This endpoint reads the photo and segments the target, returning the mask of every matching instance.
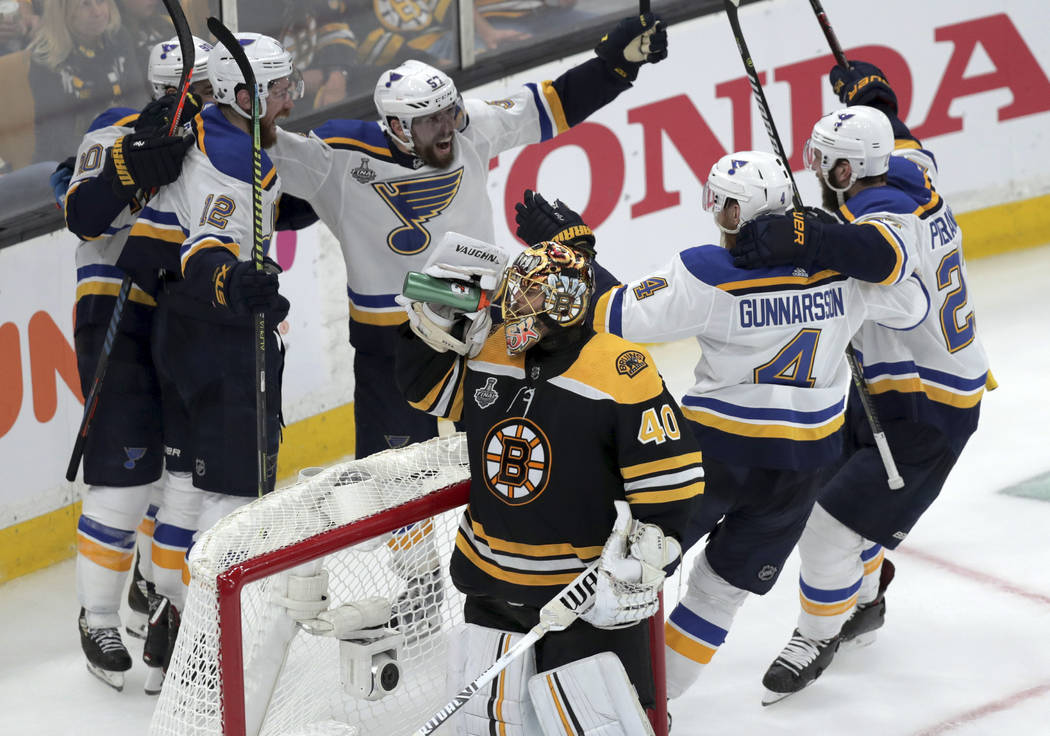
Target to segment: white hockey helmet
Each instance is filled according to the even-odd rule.
[[[181,80],[183,57],[178,37],[153,45],[148,62],[148,78],[152,92],[152,99],[156,100],[165,95],[168,88],[178,88]],[[193,81],[207,79],[209,55],[212,49],[212,45],[200,38],[193,36],[195,50],[193,72]]]
[[[292,99],[299,99],[303,93],[303,80],[294,68],[292,56],[276,39],[260,34],[247,32],[234,34],[244,49],[255,76],[260,100],[260,116],[265,116],[267,108],[267,99],[271,85],[278,80],[290,78]],[[236,103],[236,87],[244,84],[244,78],[235,60],[228,50],[220,44],[213,48],[208,65],[208,78],[212,85],[214,98],[217,103],[226,104],[246,118],[251,118],[251,112],[242,110]]]
[[[760,215],[782,213],[792,206],[792,183],[787,170],[780,158],[770,153],[759,151],[743,151],[726,154],[715,163],[704,186],[702,206],[704,210],[716,215],[726,206],[727,200],[735,200],[740,206],[740,218],[737,228],[730,230],[717,223],[722,232],[734,234],[747,222]]]
[[[429,116],[451,107],[455,115],[457,129],[461,131],[465,127],[466,119],[462,99],[452,79],[441,70],[416,60],[409,60],[394,69],[383,72],[377,82],[374,93],[374,102],[380,118],[380,124],[384,130],[393,135],[388,123],[389,117],[397,118],[400,122],[407,144],[414,150],[415,145],[411,130],[413,119]]]
[[[824,116],[814,125],[810,139],[805,142],[804,161],[807,167],[819,173],[824,182],[835,191],[843,192],[849,189],[857,179],[885,174],[888,170],[890,157],[894,149],[895,141],[891,123],[885,114],[872,107],[858,105],[837,110]],[[849,182],[843,187],[834,187],[828,179],[828,173],[840,159],[847,159],[851,165],[852,173]]]

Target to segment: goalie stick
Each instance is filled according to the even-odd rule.
[[[487,669],[457,693],[452,700],[437,712],[422,726],[414,732],[413,736],[429,736],[465,705],[477,691],[493,680],[516,659],[527,651],[540,639],[550,631],[559,631],[568,627],[594,603],[600,560],[596,560],[548,603],[540,609],[539,622],[513,646]],[[626,501],[615,501],[616,517],[612,532],[627,533],[632,520],[629,505]]]
[[[107,329],[88,395],[85,399],[85,408],[66,472],[66,480],[74,482],[83,455],[91,422],[98,405],[101,386],[104,379],[123,312],[132,287],[132,276],[126,273],[122,279]],[[182,67],[179,85],[179,97],[168,132],[169,136],[175,134],[192,79],[196,49],[188,22],[178,0],[163,0],[176,32],[182,55]]]
[[[805,209],[799,192],[779,135],[777,131],[757,72],[743,36],[738,15],[739,0],[723,0],[726,13],[761,116],[774,152],[784,163],[792,188],[792,203],[795,210],[801,212]],[[890,488],[896,490],[904,487],[904,482],[897,469],[890,449],[873,404],[852,344],[847,344],[846,355],[851,374],[887,475],[887,482]]]
[[[261,152],[260,125],[260,101],[254,72],[243,48],[233,34],[218,18],[209,17],[207,21],[208,28],[218,41],[229,51],[239,68],[252,97],[251,125],[252,129],[252,177],[253,237],[252,250],[253,262],[257,271],[264,270],[262,235]],[[267,460],[266,404],[265,385],[265,348],[266,332],[264,311],[253,313],[253,339],[255,359],[256,391],[256,434],[258,461],[257,476],[257,489],[259,497],[263,495],[268,475]]]

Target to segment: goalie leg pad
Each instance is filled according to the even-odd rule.
[[[77,553],[76,576],[78,597],[83,608],[88,625],[93,628],[119,627],[120,621],[118,613],[125,581],[133,563],[137,526],[145,511],[149,492],[149,485],[127,487],[89,486],[84,498],[81,515],[77,527]]]
[[[652,736],[654,732],[622,664],[617,656],[610,652],[603,652],[533,676],[528,683],[529,693],[543,732],[547,736]]]
[[[459,736],[489,736],[492,732],[510,736],[531,736],[540,732],[535,713],[529,699],[528,682],[536,672],[534,652],[530,650],[516,659],[494,680],[473,696],[452,720]],[[467,623],[453,632],[449,648],[448,682],[450,698],[471,680],[479,675],[522,638],[522,634]]]
[[[798,622],[799,631],[808,638],[822,640],[835,636],[856,605],[865,570],[861,555],[871,544],[860,535],[847,527],[832,516],[818,503],[814,507],[798,545],[801,561],[799,586],[801,606]],[[877,567],[881,559],[881,549],[875,561]],[[877,574],[873,578],[877,589]]]

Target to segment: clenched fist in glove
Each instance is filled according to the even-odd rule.
[[[881,69],[874,65],[863,61],[852,61],[847,69],[837,65],[831,69],[829,76],[833,90],[843,104],[848,105],[864,105],[887,108],[893,115],[897,113],[898,105],[896,96]]]
[[[119,138],[109,150],[101,176],[110,181],[116,196],[129,201],[139,190],[148,191],[175,181],[180,174],[183,160],[193,141],[192,136],[176,136],[158,135],[148,131],[133,133]]]
[[[254,263],[248,262],[225,263],[217,266],[212,276],[216,304],[227,308],[235,314],[244,314],[273,311],[280,305],[278,274],[282,270],[273,260],[265,259],[263,270],[257,270]]]
[[[668,45],[666,29],[659,17],[651,13],[631,16],[620,21],[614,29],[603,36],[595,49],[597,56],[602,59],[613,73],[632,82],[637,78],[638,71],[643,63],[657,63],[666,58]]]
[[[559,200],[551,204],[540,194],[528,189],[524,192],[522,203],[515,204],[517,229],[515,234],[528,245],[549,241],[559,242],[581,251],[593,258],[595,254],[595,238],[592,231],[583,221],[580,215]]]
[[[136,132],[153,131],[158,133],[171,131],[171,123],[179,101],[179,95],[169,94],[147,104],[132,125]],[[201,98],[189,92],[185,98],[184,105],[179,117],[179,124],[184,125],[192,119],[202,110]]]

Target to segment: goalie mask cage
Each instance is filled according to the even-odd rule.
[[[460,518],[469,493],[469,467],[464,435],[456,434],[329,467],[315,476],[258,499],[222,519],[195,543],[189,561],[191,580],[178,637],[149,733],[158,736],[409,736],[450,699],[463,683],[445,684],[451,631],[462,622],[463,596],[454,588],[447,572]],[[396,656],[402,674],[396,687],[381,699],[367,701],[344,688],[339,639],[314,634],[294,622],[276,599],[287,593],[289,575],[311,576],[323,570],[328,574],[327,608],[380,596],[390,603],[390,626],[404,636]],[[650,623],[658,703],[664,703],[662,610]],[[651,715],[658,735],[666,734],[666,710]],[[454,725],[446,724],[439,733],[454,733]]]

